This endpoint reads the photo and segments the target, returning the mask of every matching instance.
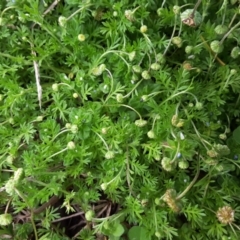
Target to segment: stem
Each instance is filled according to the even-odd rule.
[[[71,131],[70,130],[70,129],[67,129],[63,130],[56,135],[51,141],[53,142],[59,135],[65,132]]]
[[[214,56],[215,55],[215,57],[220,64],[220,65],[224,66],[225,64],[221,59],[220,60],[218,56],[217,58],[217,56],[212,50],[209,45],[208,45],[206,40],[201,36],[200,37],[208,51]]]
[[[143,80],[142,78],[129,93],[122,97],[124,98],[129,97],[132,92],[138,87]]]
[[[240,26],[240,22],[238,22],[235,26],[230,29],[223,37],[220,42],[220,44],[222,44],[226,38],[230,35],[230,33],[234,30],[239,26]]]
[[[60,151],[54,154],[47,158],[46,159],[45,161],[63,152],[69,149],[67,148],[65,148]]]
[[[194,18],[194,15],[197,9],[202,1],[203,0],[198,0],[198,1],[195,6],[191,15],[190,14],[190,18]]]
[[[54,196],[50,198],[48,202],[44,203],[43,205],[38,208],[34,209],[32,212],[32,214],[39,214],[43,212],[47,207],[52,206],[60,199],[58,197],[54,195]]]
[[[112,94],[113,86],[114,82],[113,77],[110,71],[106,68],[105,70],[107,71],[110,76],[111,80],[111,86],[108,96],[107,96],[105,101],[103,102],[106,103],[111,96]]]
[[[107,150],[108,152],[109,150],[109,148],[106,142],[101,135],[96,132],[92,130],[102,141],[104,144]]]
[[[128,108],[132,110],[138,115],[140,119],[142,119],[141,115],[133,108],[129,106],[124,104],[120,104],[120,106],[123,106]]]
[[[17,8],[15,6],[11,6],[6,8],[2,11],[2,12],[0,16],[1,17],[3,17],[3,14],[10,9],[15,8]]]
[[[34,222],[34,215],[32,211],[31,212],[31,219],[30,217],[33,228],[35,236],[35,240],[38,240],[38,236],[36,226]]]
[[[194,178],[190,184],[188,186],[181,194],[176,197],[176,200],[180,200],[183,196],[184,197],[185,194],[190,190],[197,180],[199,175],[200,169],[199,159],[198,158],[197,168],[197,172]]]
[[[100,58],[102,58],[106,55],[110,53],[114,53],[115,54],[123,60],[129,69],[129,65],[127,61],[120,55],[119,54],[119,53],[123,53],[128,55],[128,53],[120,51],[114,50],[110,50],[104,53],[99,57],[98,62],[102,59]]]
[[[5,215],[8,211],[8,209],[12,200],[12,198],[10,198],[6,206],[4,214],[5,212]]]
[[[179,16],[175,15],[175,17],[174,28],[170,39],[166,49],[165,50],[163,54],[163,56],[165,56],[171,44],[172,39],[174,36],[176,29],[177,21],[177,17]]]
[[[68,21],[69,20],[73,17],[78,13],[83,10],[83,9],[92,5],[93,4],[89,4],[79,9],[68,17],[66,20]]]

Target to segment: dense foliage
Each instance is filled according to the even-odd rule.
[[[0,239],[37,239],[41,240],[78,239],[108,239],[112,240],[125,239],[186,239],[240,239],[240,129],[239,125],[240,101],[239,55],[240,9],[238,0],[223,0],[219,1],[201,0],[196,1],[112,0],[1,0],[0,5],[0,156],[1,171],[0,178]]]

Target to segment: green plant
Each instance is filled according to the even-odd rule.
[[[20,239],[80,239],[89,240],[107,237],[112,240],[123,239],[223,239],[227,237],[237,239],[240,234],[239,195],[240,146],[239,133],[240,96],[239,69],[239,1],[210,1],[206,0],[190,1],[159,1],[67,0],[63,1],[5,0],[0,2],[0,134],[1,138],[0,157],[1,172],[0,179],[1,237]]]

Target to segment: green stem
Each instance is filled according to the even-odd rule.
[[[193,180],[192,181],[182,193],[176,197],[176,200],[180,200],[181,198],[185,196],[186,193],[190,190],[197,180],[199,175],[200,169],[199,159],[198,158],[197,168],[197,172]]]
[[[142,78],[134,87],[129,93],[124,96],[123,95],[123,99],[129,97],[134,90],[140,85],[143,80]]]
[[[78,13],[83,10],[83,9],[92,5],[93,4],[89,4],[79,9],[69,16],[66,20],[68,21],[69,20],[73,17]]]
[[[60,151],[54,154],[47,158],[45,159],[47,160],[65,151],[69,149],[67,148],[65,148]]]
[[[96,132],[92,130],[102,141],[104,144],[107,150],[108,152],[109,150],[109,148],[106,142],[101,135]]]
[[[129,106],[124,104],[120,104],[120,106],[126,107],[132,110],[138,115],[140,119],[142,119],[141,115],[133,108]]]

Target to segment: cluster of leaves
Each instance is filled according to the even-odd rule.
[[[180,0],[177,7],[174,0],[163,1],[145,0],[90,0],[39,1],[31,0],[3,0],[0,5],[0,134],[2,143],[0,147],[1,184],[0,199],[0,214],[1,237],[20,239],[95,239],[103,234],[111,239],[237,239],[240,234],[239,196],[240,142],[239,137],[240,93],[239,68],[239,20],[240,8],[236,0],[211,1],[207,0],[192,1]],[[77,211],[83,224],[77,232],[70,234],[54,223],[61,221],[61,208],[74,218]],[[97,213],[102,201],[107,202],[102,210]]]

